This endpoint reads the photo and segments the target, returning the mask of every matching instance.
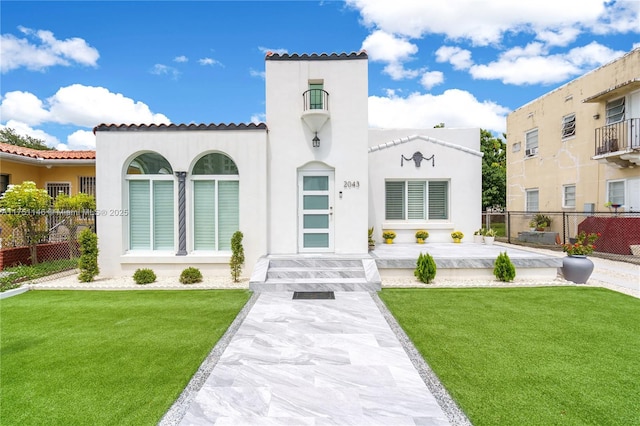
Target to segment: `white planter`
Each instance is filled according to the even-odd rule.
[[[481,235],[473,235],[474,243],[482,244],[483,242],[483,236]]]
[[[494,243],[495,239],[495,237],[484,236],[484,243],[488,245],[492,245]]]

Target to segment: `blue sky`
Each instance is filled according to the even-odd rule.
[[[431,127],[442,122],[448,127],[480,127],[504,133],[508,112],[581,75],[640,46],[640,1],[580,0],[446,0],[248,1],[139,1],[67,1],[1,1],[0,6],[0,58],[1,84],[0,125],[43,140],[57,149],[94,149],[93,127],[101,123],[233,123],[265,121],[264,88],[264,58],[267,51],[294,53],[350,52],[365,49],[369,56],[369,120],[371,127]]]

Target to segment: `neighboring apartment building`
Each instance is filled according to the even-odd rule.
[[[365,52],[347,54],[266,54],[266,123],[253,124],[127,125],[103,124],[95,128],[97,152],[98,208],[99,265],[102,276],[127,276],[140,267],[150,267],[163,276],[177,276],[185,266],[195,266],[209,274],[228,275],[231,236],[237,229],[243,232],[247,276],[262,255],[327,255],[368,256],[367,229],[374,226],[376,239],[380,240],[383,228],[397,231],[397,242],[415,242],[415,232],[421,228],[430,231],[429,241],[451,242],[450,232],[460,230],[469,236],[480,227],[481,189],[480,129],[368,129],[368,58]]]
[[[580,77],[513,111],[507,118],[507,207],[508,211],[547,212],[559,212],[606,211],[605,203],[620,204],[619,211],[640,211],[640,47],[620,58]]]
[[[4,143],[0,143],[0,194],[4,193],[9,184],[19,184],[25,181],[34,181],[39,188],[47,189],[48,193],[54,198],[60,193],[64,193],[68,195],[74,195],[81,192],[95,196],[96,178],[95,166],[96,160],[95,151],[57,151],[37,150]]]

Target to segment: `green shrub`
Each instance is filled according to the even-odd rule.
[[[236,231],[233,235],[231,241],[232,254],[230,262],[231,274],[234,282],[239,282],[239,278],[241,274],[243,264],[245,260],[244,252],[242,244],[243,235],[241,231]]]
[[[156,278],[156,274],[150,269],[145,268],[141,269],[137,269],[133,276],[134,281],[138,284],[147,284],[155,282]]]
[[[92,282],[99,272],[98,263],[98,242],[97,235],[89,229],[84,229],[80,234],[79,238],[80,248],[80,253],[81,253],[78,264],[80,271],[78,278],[79,282]]]
[[[198,268],[193,267],[189,267],[184,269],[181,274],[179,280],[182,284],[190,284],[202,282],[203,278],[202,274]]]
[[[434,260],[430,254],[426,254],[420,253],[417,261],[417,265],[414,274],[421,282],[429,284],[435,278],[436,272],[436,265]]]
[[[505,250],[505,252],[500,253],[496,259],[493,272],[497,279],[504,282],[508,282],[513,281],[516,275],[515,267],[511,261]]]

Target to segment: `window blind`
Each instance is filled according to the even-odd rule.
[[[425,220],[425,191],[426,181],[407,181],[408,203],[408,219],[412,220]]]
[[[239,181],[218,181],[218,208],[219,212],[218,219],[219,239],[218,244],[219,250],[230,250],[231,246],[231,239],[233,235],[239,228]]]
[[[404,182],[387,181],[389,182],[385,182],[385,216],[386,220],[405,220],[404,207]]]
[[[216,250],[216,246],[215,241],[216,235],[215,216],[216,218],[215,193],[215,186],[216,182],[213,180],[194,181],[194,250]]]
[[[129,222],[130,228],[129,232],[130,238],[130,249],[135,250],[147,250],[151,248],[150,241],[150,233],[151,229],[150,216],[150,181],[143,181],[133,180],[129,182]]]
[[[448,219],[448,181],[430,181],[428,188],[429,193],[428,200],[428,216],[429,220],[444,219]]]

